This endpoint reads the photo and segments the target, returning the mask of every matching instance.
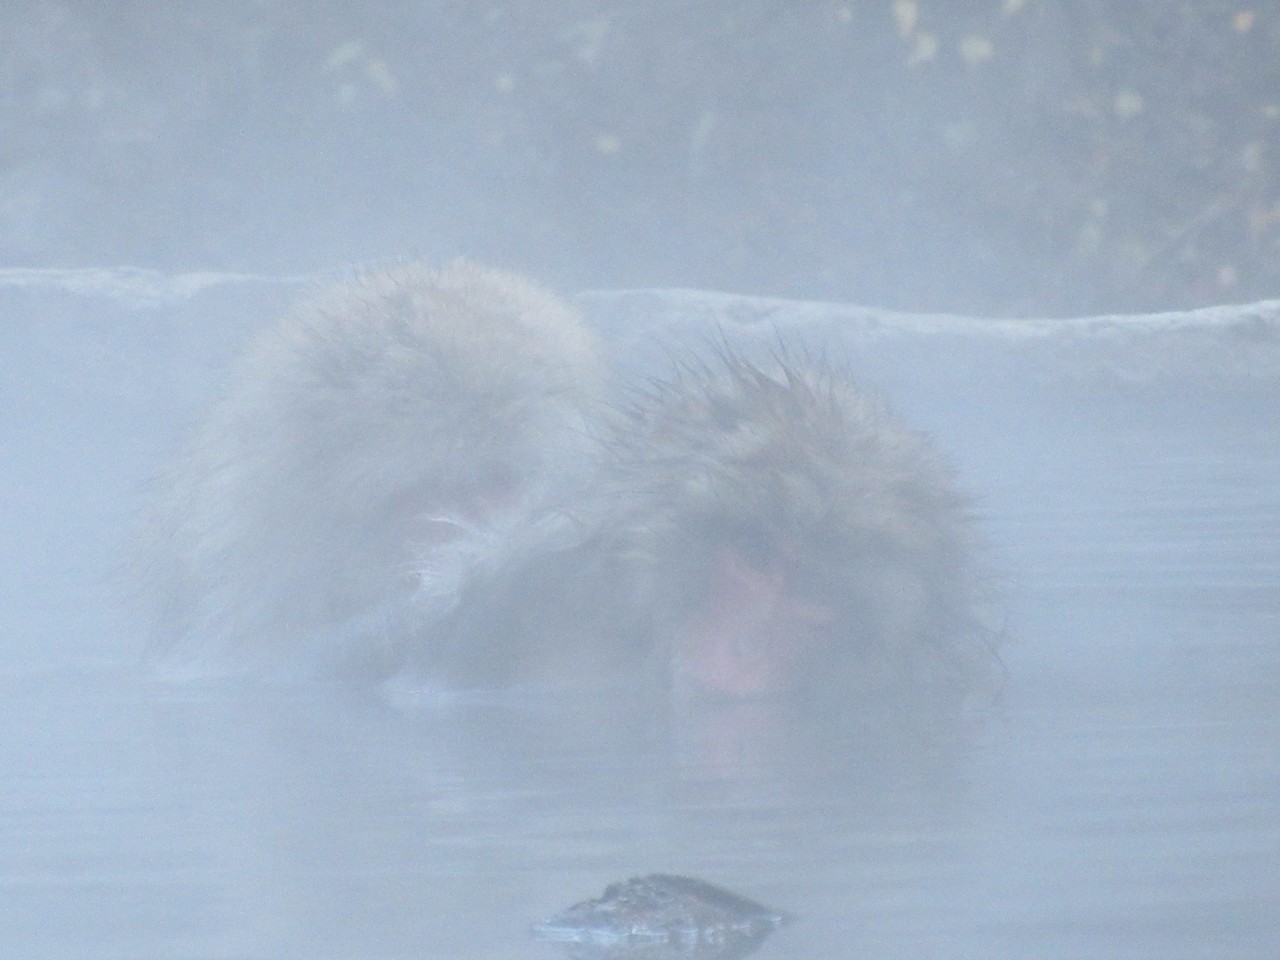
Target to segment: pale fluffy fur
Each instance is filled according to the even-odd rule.
[[[824,669],[808,683],[825,701],[839,703],[882,690],[894,697],[915,684],[958,698],[982,675],[993,677],[988,635],[972,614],[980,576],[969,500],[959,492],[953,470],[932,444],[838,367],[816,358],[780,354],[755,363],[725,348],[706,363],[693,362],[613,409],[600,431],[603,450],[599,477],[572,510],[546,516],[516,537],[497,565],[477,569],[464,586],[458,614],[443,630],[444,645],[423,644],[418,654],[469,682],[505,682],[524,673],[523,663],[665,669],[669,645],[705,593],[714,550],[728,542],[743,551],[785,556],[796,586],[837,610],[840,639],[827,651]]]
[[[261,336],[236,365],[223,399],[213,407],[169,475],[143,533],[146,603],[156,610],[154,651],[253,658],[331,642],[377,658],[378,635],[402,632],[398,619],[417,591],[424,554],[465,552],[457,543],[492,538],[506,520],[579,471],[591,469],[592,452],[584,427],[599,386],[596,342],[571,306],[523,278],[457,261],[437,271],[416,263],[365,272],[318,295]],[[442,525],[457,527],[447,550],[431,544]]]
[[[301,306],[254,344],[165,483],[144,535],[148,601],[156,610],[156,651],[253,663],[281,656],[383,676],[409,668],[468,686],[647,675],[662,685],[675,642],[710,594],[716,552],[727,546],[746,562],[784,572],[792,590],[832,614],[832,639],[803,688],[836,705],[916,686],[959,698],[991,659],[972,610],[977,579],[973,525],[951,469],[928,440],[908,427],[837,365],[780,347],[774,355],[748,361],[725,342],[704,362],[691,360],[635,392],[613,388],[603,405],[597,343],[571,307],[528,281],[461,262],[436,271],[413,263],[364,274]]]

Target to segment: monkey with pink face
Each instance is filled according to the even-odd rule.
[[[570,306],[521,278],[458,261],[438,271],[413,263],[363,275],[300,307],[248,350],[229,386],[170,473],[144,531],[147,600],[156,613],[154,649],[168,660],[218,656],[245,663],[287,655],[380,675],[412,670],[466,686],[593,682],[645,674],[684,696],[792,697],[834,702],[923,690],[962,698],[986,646],[973,614],[976,575],[973,525],[950,468],[933,447],[833,364],[782,348],[758,361],[723,346],[709,362],[691,360],[637,389],[611,387],[593,334]]]

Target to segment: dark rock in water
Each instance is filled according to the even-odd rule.
[[[532,929],[536,939],[563,944],[573,960],[662,960],[669,957],[684,960],[736,960],[752,953],[773,931],[791,920],[790,916],[697,879],[673,875],[655,874],[609,885],[601,898],[576,904]]]

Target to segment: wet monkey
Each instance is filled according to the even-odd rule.
[[[705,363],[689,363],[602,414],[596,428],[601,451],[597,474],[570,506],[539,518],[514,539],[500,564],[474,572],[435,645],[419,645],[417,654],[471,682],[511,682],[543,663],[562,673],[599,666],[656,669],[680,692],[724,698],[812,694],[827,702],[928,688],[932,695],[958,696],[985,667],[988,649],[972,609],[979,579],[968,501],[957,490],[952,470],[935,449],[835,366],[811,357],[780,353],[759,364],[725,348]]]
[[[855,698],[920,682],[962,690],[973,650],[974,538],[967,505],[944,458],[836,365],[781,346],[764,358],[747,358],[724,344],[707,360],[690,360],[637,387],[607,387],[594,338],[572,308],[525,280],[460,262],[436,271],[412,264],[364,275],[299,308],[247,352],[228,389],[173,470],[144,533],[159,650],[330,650],[374,673],[421,672],[468,686],[648,675],[688,696]]]

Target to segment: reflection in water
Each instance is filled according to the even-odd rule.
[[[947,856],[967,787],[939,758],[821,739],[804,723],[790,727],[791,751],[757,750],[743,767],[685,751],[650,705],[620,694],[575,700],[528,691],[486,700],[460,697],[405,711],[354,688],[231,681],[163,687],[89,673],[8,683],[3,701],[14,716],[39,716],[39,730],[22,730],[6,742],[2,800],[11,813],[24,809],[23,795],[56,792],[65,803],[46,820],[24,819],[25,851],[16,874],[31,896],[10,896],[0,908],[0,922],[50,948],[45,955],[75,956],[92,939],[125,944],[124,956],[525,957],[554,949],[527,942],[529,925],[618,876],[663,870],[708,875],[776,902],[798,901],[831,928],[819,878],[856,866],[869,870],[906,837],[904,866],[917,856]],[[128,904],[107,914],[93,905],[110,885],[127,893]],[[65,924],[61,905],[77,909],[78,925]]]

